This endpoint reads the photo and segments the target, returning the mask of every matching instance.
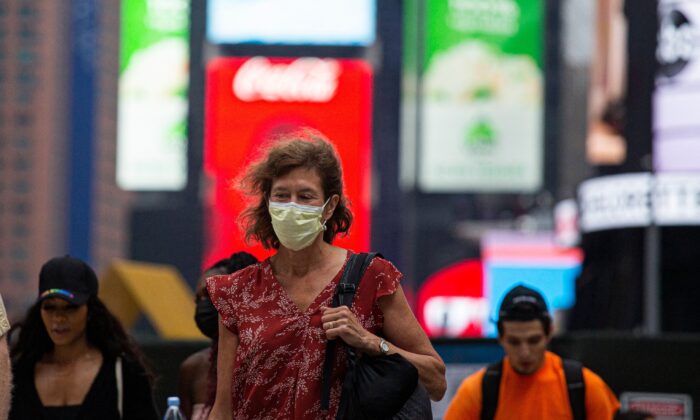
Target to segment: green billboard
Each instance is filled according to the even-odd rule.
[[[120,61],[118,115],[117,184],[125,190],[182,190],[187,181],[187,137],[186,133],[188,108],[187,95],[189,80],[189,34],[190,12],[188,0],[121,0]]]
[[[534,192],[541,186],[543,169],[543,115],[544,103],[543,64],[544,0],[427,0],[425,23],[425,57],[421,86],[419,165],[419,184],[422,190],[429,192]]]

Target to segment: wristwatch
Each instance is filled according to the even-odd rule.
[[[387,341],[382,338],[381,337],[379,345],[380,353],[383,355],[388,355],[389,353],[389,345]]]

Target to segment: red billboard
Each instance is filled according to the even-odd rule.
[[[417,319],[429,337],[482,337],[488,315],[487,300],[484,295],[483,274],[483,267],[480,260],[463,260],[442,269],[428,277],[421,287],[418,293]]]
[[[247,198],[235,188],[235,182],[249,164],[260,156],[260,147],[280,134],[307,126],[320,131],[335,145],[343,165],[345,190],[355,217],[348,236],[336,239],[337,245],[360,251],[368,250],[370,237],[371,141],[371,122],[372,74],[371,67],[365,61],[307,57],[302,58],[222,57],[210,61],[207,66],[206,79],[204,169],[208,185],[205,200],[205,266],[236,251],[246,250],[261,258],[270,254],[258,244],[246,244],[237,218],[248,203]]]

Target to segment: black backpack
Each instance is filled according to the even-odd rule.
[[[569,401],[574,420],[585,420],[586,416],[585,409],[585,385],[583,379],[583,366],[580,362],[573,360],[562,359],[562,365],[566,379]],[[482,403],[481,420],[493,420],[498,406],[500,384],[502,373],[502,360],[488,366],[482,381]]]

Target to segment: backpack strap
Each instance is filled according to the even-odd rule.
[[[566,379],[568,395],[573,417],[574,420],[586,420],[585,401],[585,385],[583,379],[583,365],[579,362],[574,360],[562,359],[562,365]],[[482,380],[482,403],[481,420],[491,420],[494,418],[498,404],[499,396],[499,391],[502,373],[502,361],[489,365]]]
[[[492,420],[495,416],[498,404],[503,361],[501,360],[488,366],[482,380],[482,397],[481,420]]]
[[[585,384],[583,378],[583,365],[579,362],[574,360],[562,359],[562,365],[566,380],[569,399],[573,417],[574,420],[586,420],[585,399]]]
[[[345,305],[350,308],[354,299],[355,293],[364,273],[374,257],[382,254],[375,253],[369,253],[351,254],[343,272],[342,276],[334,294],[331,307],[336,307]],[[337,342],[336,340],[328,340],[327,347],[323,368],[322,381],[321,410],[328,410],[330,397],[330,378],[332,370],[335,350]]]

